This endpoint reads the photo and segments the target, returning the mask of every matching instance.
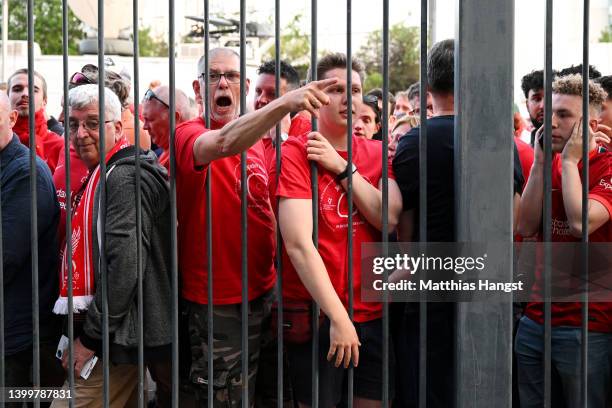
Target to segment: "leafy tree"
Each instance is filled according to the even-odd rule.
[[[419,32],[417,27],[407,27],[402,24],[396,24],[391,27],[389,33],[389,90],[394,93],[401,90],[405,90],[413,83],[419,80]],[[365,44],[361,47],[356,55],[365,65],[368,78],[365,85],[365,91],[375,87],[382,87],[382,75],[383,71],[382,56],[382,31],[378,30],[369,34]]]
[[[300,26],[302,15],[297,13],[293,18],[285,27],[281,35],[280,42],[281,58],[291,64],[298,72],[301,79],[305,79],[310,62],[310,35],[304,32]],[[275,57],[275,48],[273,45],[263,56],[263,60],[268,59],[273,60]]]
[[[43,54],[62,54],[62,0],[46,0],[44,1],[34,1],[34,41],[40,45]],[[23,0],[18,1],[11,1],[9,4],[9,23],[8,38],[11,40],[27,40],[27,2]],[[78,54],[78,42],[85,37],[82,23],[68,8],[68,24],[69,54],[73,55]]]
[[[612,42],[612,25],[609,25],[608,27],[603,30],[602,29],[601,35],[599,39],[599,42],[605,43]]]
[[[139,50],[140,56],[147,57],[168,57],[169,47],[167,43],[164,38],[160,37],[153,37],[151,33],[151,28],[149,27],[139,28],[139,36],[138,40]]]

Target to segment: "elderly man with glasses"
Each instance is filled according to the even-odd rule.
[[[103,313],[103,298],[100,287],[102,277],[108,281],[108,332],[110,339],[110,406],[124,407],[137,384],[138,336],[134,328],[138,326],[137,271],[137,241],[142,238],[141,258],[143,267],[144,353],[146,365],[157,384],[159,406],[168,406],[171,386],[170,374],[171,315],[170,248],[170,205],[166,170],[158,164],[155,154],[150,151],[145,152],[130,145],[124,136],[119,98],[109,89],[105,88],[104,122],[100,119],[98,85],[88,84],[70,90],[69,98],[69,115],[67,124],[70,140],[76,152],[89,171],[87,180],[71,201],[72,221],[71,244],[71,260],[65,247],[61,267],[60,297],[56,301],[53,312],[62,315],[68,315],[68,279],[72,279],[75,338],[74,347],[74,367],[68,367],[68,352],[63,353],[62,361],[65,368],[75,370],[75,398],[78,406],[101,407],[103,380],[102,360],[96,363],[87,378],[87,366],[94,357],[102,359]],[[142,236],[138,238],[136,226],[136,175],[135,158],[140,155],[140,175]],[[106,167],[106,194],[102,196],[100,186],[101,137],[103,137]],[[53,406],[67,406],[68,400],[55,400]],[[104,243],[100,242],[100,225],[104,225]],[[105,266],[101,264],[102,253],[106,260]],[[100,216],[104,207],[105,217]]]

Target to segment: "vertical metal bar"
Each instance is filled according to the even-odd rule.
[[[32,306],[33,344],[33,387],[40,387],[40,357],[39,304],[39,281],[38,260],[37,195],[36,139],[35,124],[34,71],[34,53],[33,0],[28,0],[27,6],[28,18],[27,16],[28,46],[28,106],[30,157],[30,182],[31,204],[30,208],[31,224],[31,240]],[[34,405],[37,407],[41,404],[37,400]]]
[[[278,321],[277,328],[277,394],[277,407],[280,408],[284,407],[284,388],[283,386],[284,374],[283,333],[283,297],[282,290],[283,286],[282,281],[282,246],[283,242],[279,224],[277,221],[276,232],[276,250],[277,298],[277,317]],[[280,98],[280,74],[281,70],[280,45],[280,0],[275,0],[275,98]],[[280,178],[281,166],[281,149],[282,139],[280,121],[276,126],[276,143],[275,147],[276,153],[275,163],[276,169],[276,185],[278,186]],[[280,198],[270,197],[270,200],[276,200],[276,206],[279,207]]]
[[[312,358],[311,385],[312,389],[312,408],[319,408],[319,332],[318,319],[320,311],[317,303],[313,301],[313,310],[312,323],[313,327]],[[319,199],[318,195],[318,173],[316,163],[310,162],[311,179],[312,199],[313,243],[318,250],[318,203]],[[311,80],[316,82],[317,78],[317,0],[311,0]],[[318,131],[318,120],[313,116],[312,119],[312,132]]]
[[[347,0],[346,5],[346,35],[347,39],[346,46],[346,67],[347,83],[346,87],[348,112],[347,123],[347,168],[352,168],[353,156],[352,105],[353,107],[352,82],[352,0]],[[353,250],[353,175],[352,171],[347,171],[347,192],[346,194],[348,207],[347,230],[348,286],[348,312],[350,320],[353,321],[354,313],[354,299]],[[353,408],[354,380],[354,367],[350,363],[348,371],[348,383],[347,400],[348,408]]]
[[[144,319],[143,288],[142,242],[142,212],[141,189],[140,136],[139,103],[139,35],[138,0],[133,0],[132,6],[133,10],[133,62],[134,74],[133,78],[134,96],[134,110],[135,154],[135,162],[136,174],[135,183],[136,217],[137,253],[137,262],[136,266],[137,276],[138,340],[138,408],[144,408],[145,404],[145,374],[144,351]]]
[[[108,407],[110,403],[109,394],[109,354],[110,350],[109,337],[109,318],[107,264],[105,250],[105,244],[106,240],[105,233],[107,189],[106,182],[105,110],[105,74],[104,55],[105,51],[104,46],[104,1],[98,1],[98,59],[99,79],[98,83],[99,95],[99,116],[100,120],[99,125],[100,179],[99,183],[100,189],[100,209],[99,207],[100,221],[100,252],[102,311],[103,313],[102,326],[103,393],[103,406]]]
[[[241,333],[242,347],[242,408],[249,408],[249,391],[248,376],[249,364],[248,357],[249,353],[248,336],[248,248],[247,213],[248,209],[247,182],[247,151],[241,153],[241,227],[242,277],[242,329]],[[246,0],[241,0],[240,3],[240,105],[240,115],[246,114]]]
[[[179,302],[178,260],[177,243],[177,215],[176,192],[176,154],[175,150],[176,126],[175,111],[176,113],[175,95],[175,0],[169,0],[169,34],[168,38],[169,52],[169,116],[170,138],[170,185],[171,231],[171,263],[172,303],[173,307],[172,320],[173,327],[172,358],[172,399],[171,404],[173,408],[178,408],[179,404]]]
[[[74,322],[73,299],[72,260],[72,222],[71,171],[65,171],[66,189],[65,207],[66,217],[66,243],[65,254],[67,261],[68,305],[68,330],[69,346],[68,365],[70,368],[68,371],[68,382],[69,388],[72,394],[74,393],[74,352],[73,348],[74,342]],[[67,0],[62,0],[62,49],[63,71],[63,88],[64,124],[68,123],[68,119],[70,116],[69,96],[68,47],[68,7]],[[65,168],[70,170],[70,137],[68,127],[65,125],[64,138],[64,152]],[[68,401],[70,408],[74,407],[74,398]]]
[[[419,142],[419,242],[427,242],[427,182],[428,178],[427,171],[427,60],[428,38],[428,0],[421,0],[420,45],[420,80],[419,84],[420,88],[420,117]],[[418,399],[420,408],[425,408],[427,404],[427,304],[424,300],[419,303],[419,354],[418,371],[419,375],[418,386]]]
[[[546,0],[545,23],[545,49],[544,84],[545,97],[544,118],[544,154],[545,158],[544,171],[544,197],[543,220],[544,262],[544,408],[551,408],[551,304],[550,300],[551,282],[551,266],[552,258],[551,249],[552,227],[552,137],[552,82],[553,78],[552,61],[553,10],[553,0]]]
[[[2,65],[1,76],[3,79],[6,78],[6,70],[8,39],[8,21],[9,15],[8,17],[9,0],[3,0],[2,3]]]
[[[207,403],[209,408],[213,408],[214,404],[213,396],[214,392],[214,352],[213,344],[214,340],[213,332],[214,326],[213,281],[212,212],[212,175],[213,167],[212,164],[208,166],[205,183],[206,195],[206,230],[208,267],[207,272],[207,281],[208,285],[207,296],[208,301],[207,310],[207,319],[208,323],[207,334],[207,345],[208,343],[207,356],[208,365],[207,376],[208,380],[207,387]],[[210,129],[210,111],[209,107],[210,95],[210,89],[208,81],[209,75],[210,24],[209,15],[209,0],[204,0],[204,55],[205,61],[203,82],[205,95],[203,103],[204,107],[205,128]]]
[[[0,389],[4,390],[5,386],[5,333],[4,329],[5,325],[4,318],[4,273],[3,242],[2,206],[1,191],[0,187]],[[5,407],[4,397],[0,401],[0,407],[3,408]],[[0,181],[2,176],[1,159],[0,161]]]
[[[494,242],[507,244],[486,247],[487,259],[486,278],[507,283],[512,280],[512,213],[513,139],[508,137],[512,132],[512,107],[514,15],[514,4],[505,0],[491,0],[486,2],[456,2],[459,9],[458,33],[455,48],[454,106],[456,110],[454,156],[457,242]],[[489,302],[459,302],[457,306],[456,400],[458,408],[510,407],[512,403],[512,294],[504,294]],[[481,219],[496,219],[495,229]],[[489,97],[499,102],[493,105],[487,102]],[[488,115],[479,114],[486,110]]]
[[[589,311],[589,295],[588,290],[589,268],[588,243],[589,241],[589,210],[588,205],[589,183],[589,137],[590,133],[589,122],[589,24],[590,0],[584,0],[583,17],[583,66],[582,70],[583,90],[582,113],[583,155],[582,162],[583,166],[582,171],[582,239],[581,250],[582,262],[585,286],[582,293],[581,356],[581,373],[580,406],[586,408],[587,406],[588,384],[588,347],[589,335],[588,331]]]
[[[388,238],[389,234],[388,227],[388,160],[388,138],[389,100],[389,0],[383,0],[383,46],[382,50],[383,66],[382,138],[382,230],[383,256],[388,256]],[[382,335],[383,347],[383,368],[382,377],[383,381],[382,404],[383,408],[388,408],[390,404],[389,397],[389,348],[390,344],[389,327],[389,314],[388,291],[383,291],[383,331]],[[388,280],[388,273],[385,269],[383,278],[385,282]]]

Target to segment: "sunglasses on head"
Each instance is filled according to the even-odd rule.
[[[79,85],[88,84],[95,84],[97,83],[93,81],[84,74],[81,72],[76,72],[71,76],[70,81],[71,84]]]
[[[169,109],[170,108],[168,104],[162,100],[150,89],[148,89],[145,94],[143,100],[145,101],[149,101],[153,99],[164,105],[165,107]]]

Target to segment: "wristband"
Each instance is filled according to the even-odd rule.
[[[336,176],[335,180],[338,182],[339,182],[348,177],[349,166],[347,164],[347,166],[344,171],[343,171]],[[354,163],[351,163],[351,173],[355,173],[357,170],[357,169]]]

